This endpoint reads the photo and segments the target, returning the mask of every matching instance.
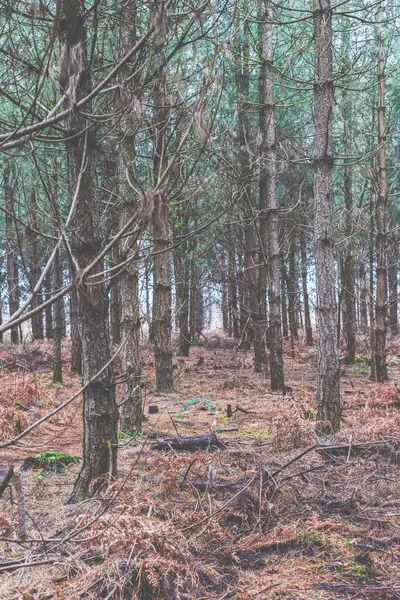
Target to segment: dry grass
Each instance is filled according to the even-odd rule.
[[[145,431],[148,438],[141,452],[142,440],[121,441],[118,480],[97,497],[73,507],[65,504],[78,468],[73,465],[67,474],[38,479],[30,472],[24,482],[31,537],[49,539],[71,537],[68,541],[20,545],[4,541],[1,560],[52,561],[48,564],[1,573],[0,596],[3,600],[154,599],[218,599],[284,598],[299,600],[338,598],[399,599],[400,593],[399,467],[393,450],[399,442],[399,389],[394,382],[380,386],[369,382],[362,365],[347,367],[341,383],[345,405],[343,428],[334,440],[353,443],[374,439],[390,438],[391,445],[376,452],[327,456],[312,451],[280,473],[276,471],[314,442],[312,417],[315,410],[314,350],[296,346],[296,359],[286,358],[287,379],[293,390],[290,398],[270,393],[262,377],[253,374],[251,355],[235,354],[234,348],[224,348],[220,335],[216,349],[195,348],[190,359],[177,361],[176,393],[156,396],[153,389],[154,373],[150,346],[144,346],[144,403],[158,405],[161,413],[149,416]],[[185,435],[207,433],[216,417],[219,437],[227,443],[227,449],[192,453],[162,452],[151,450],[151,439],[162,433]],[[5,495],[1,505],[0,530],[3,537],[14,538],[17,534],[17,509]],[[197,485],[198,481],[231,482],[231,489]],[[55,450],[64,450],[72,430],[66,430]],[[225,413],[227,404],[240,407],[229,420]],[[391,364],[392,380],[400,379],[396,367]],[[48,404],[54,403],[53,390],[44,387],[49,393]],[[48,433],[36,438],[34,443],[41,444]],[[197,359],[202,356],[205,363],[196,368]]]

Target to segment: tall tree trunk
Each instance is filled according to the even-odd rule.
[[[52,306],[50,305],[45,308],[44,314],[45,312],[45,335],[46,339],[53,339],[53,323],[52,318],[53,320]],[[52,273],[50,269],[47,275],[46,275],[44,280],[43,285],[44,300],[48,300],[52,293]]]
[[[121,341],[121,303],[120,282],[120,278],[112,275],[111,283],[110,314],[110,321],[111,337],[114,344],[119,344]],[[119,249],[116,244],[113,249],[113,262],[114,266],[120,263]]]
[[[82,351],[82,366],[84,390],[83,395],[83,411],[84,433],[82,466],[69,501],[79,501],[98,489],[108,478],[116,476],[118,439],[118,413],[115,400],[115,384],[110,359],[108,332],[108,312],[104,276],[98,275],[96,285],[90,285],[85,277],[81,278],[77,287],[77,322]],[[85,116],[71,111],[69,126],[72,134],[66,143],[68,158],[68,176],[73,192],[78,194],[71,248],[81,270],[89,266],[100,250],[102,242],[98,225],[100,218],[100,207],[96,176],[96,142],[94,130],[88,127]],[[81,0],[70,0],[61,3],[58,28],[64,62],[61,69],[61,85],[62,89],[72,88],[76,101],[85,96],[91,88],[89,67],[86,58],[86,41],[85,8]],[[101,260],[90,272],[94,275],[103,271],[103,264]],[[69,77],[73,63],[75,72]],[[102,373],[94,379],[102,368]]]
[[[199,341],[204,325],[204,303],[201,279],[197,269],[192,272],[193,280],[193,285],[191,285],[191,292],[190,296],[191,302],[191,336],[195,341]]]
[[[6,213],[5,217],[6,225],[6,244],[7,260],[6,258],[9,312],[11,317],[18,309],[20,297],[19,278],[18,262],[17,243],[13,217],[14,211],[15,174],[10,165],[7,161],[4,167],[3,182]],[[19,327],[11,327],[11,342],[15,344],[19,343]]]
[[[287,295],[286,270],[284,265],[282,262],[281,277],[281,308],[282,328],[283,338],[287,340],[289,337],[289,329],[288,314],[287,299]]]
[[[366,273],[365,264],[362,258],[359,267],[359,316],[361,331],[366,335],[368,328],[368,315],[367,296],[368,292],[367,290]]]
[[[255,225],[255,217],[251,191],[252,175],[249,146],[250,140],[250,131],[248,111],[250,74],[249,73],[249,25],[246,19],[242,32],[239,24],[238,28],[235,72],[237,88],[237,106],[240,175],[239,184],[239,189],[244,221],[243,227],[244,243],[245,316],[247,329],[243,348],[248,351],[254,343],[255,372],[263,372],[265,361],[263,354],[262,336],[258,323],[258,295],[257,291],[258,281],[258,262],[259,256]]]
[[[303,295],[304,311],[304,322],[306,333],[306,342],[307,346],[313,346],[313,340],[311,320],[309,302],[308,285],[307,278],[308,271],[307,264],[307,250],[304,229],[303,226],[300,230],[300,240],[301,262],[302,286]]]
[[[72,287],[70,294],[70,326],[71,348],[71,373],[74,374],[82,375],[82,351],[81,342],[79,334],[78,321],[78,302],[77,291],[75,287]],[[72,271],[70,268],[70,276],[73,277]]]
[[[284,391],[284,373],[281,322],[281,275],[282,267],[279,242],[279,226],[278,203],[276,187],[276,135],[274,101],[273,34],[272,28],[273,10],[269,0],[264,0],[262,8],[260,35],[261,39],[261,51],[260,104],[264,107],[261,113],[260,125],[262,141],[261,156],[260,191],[260,211],[265,210],[267,236],[261,240],[267,244],[269,287],[269,326],[267,338],[269,353],[271,389],[275,391]]]
[[[388,185],[386,151],[385,95],[385,62],[383,42],[382,24],[378,17],[377,31],[378,51],[378,149],[379,185],[375,208],[376,241],[375,245],[376,251],[376,285],[374,351],[376,381],[381,382],[388,380],[388,375],[386,355],[387,309],[387,274],[386,251],[387,238],[386,229],[386,217],[389,189]],[[378,15],[383,14],[379,11]]]
[[[146,261],[144,266],[145,282],[145,295],[146,315],[146,319],[149,330],[150,330],[151,320],[151,315],[150,292],[150,266],[148,261]]]
[[[168,248],[169,244],[169,212],[165,189],[159,189],[155,197],[155,206],[153,212],[154,258],[154,287],[153,316],[155,348],[156,385],[158,392],[167,392],[173,389],[172,351],[171,338],[171,289]],[[157,184],[161,177],[165,163],[166,141],[166,131],[168,127],[169,115],[166,105],[166,97],[165,82],[162,78],[154,83],[153,98],[153,149],[154,183]]]
[[[37,217],[37,208],[36,195],[35,191],[32,190],[30,206],[29,226],[26,235],[26,241],[29,247],[29,278],[31,290],[35,288],[40,277],[41,267],[41,259],[39,249],[39,243],[38,236],[36,232],[38,228]],[[43,339],[43,313],[40,312],[32,316],[31,320],[32,336],[33,340]],[[32,309],[38,307],[42,300],[41,294],[40,292],[35,294],[32,303]]]
[[[297,285],[296,262],[296,243],[297,225],[295,225],[289,237],[289,269],[287,281],[289,323],[289,327],[291,338],[298,339],[298,332],[296,316],[296,305],[298,289]]]
[[[129,260],[120,276],[121,310],[122,308],[121,329],[123,345],[122,354],[122,370],[124,374],[124,381],[122,391],[122,405],[120,411],[120,427],[123,432],[140,432],[142,428],[143,413],[141,395],[140,319],[139,298],[138,246],[136,233],[122,237],[119,254],[122,261]],[[135,122],[131,115],[131,109],[134,84],[124,84],[122,80],[119,107],[124,112],[120,122],[119,169],[119,190],[122,201],[120,220],[120,228],[133,217],[139,204],[129,183],[135,181],[136,169]],[[120,51],[122,57],[136,42],[136,2],[132,2],[124,8],[123,17],[121,25],[121,46]],[[122,71],[122,79],[130,73],[129,65]]]
[[[236,263],[235,254],[235,248],[233,240],[233,235],[230,235],[231,242],[228,247],[228,287],[230,311],[232,322],[232,334],[234,339],[240,339],[240,333],[238,311],[237,288]]]
[[[397,234],[395,232],[391,237],[391,242],[388,254],[388,272],[389,294],[389,316],[390,332],[392,337],[394,338],[399,334],[398,313],[398,277],[399,255],[399,242]]]
[[[369,252],[369,290],[368,301],[369,323],[369,337],[371,352],[371,361],[370,380],[375,382],[376,378],[375,347],[375,325],[374,302],[374,261],[375,239],[374,199],[376,192],[376,187],[374,177],[371,178],[371,183],[370,212]]]
[[[338,431],[340,427],[341,404],[340,397],[340,374],[339,357],[336,330],[336,306],[335,289],[334,246],[332,231],[332,206],[333,202],[332,185],[333,158],[332,153],[332,119],[333,97],[332,48],[332,16],[330,0],[314,0],[315,83],[314,88],[315,155],[314,162],[315,233],[316,253],[318,351],[317,370],[317,418],[316,431],[329,434]]]
[[[248,319],[247,308],[248,304],[247,297],[245,280],[243,254],[242,250],[243,246],[242,235],[239,235],[239,242],[237,250],[237,270],[238,292],[239,316],[239,323],[240,337],[243,338],[242,347],[246,352],[249,348],[249,346],[246,338],[245,331],[248,325]]]
[[[353,189],[352,166],[350,163],[350,158],[352,149],[351,132],[352,106],[345,83],[342,88],[344,140],[344,193],[345,213],[346,224],[345,229],[346,239],[344,252],[343,267],[342,289],[343,299],[343,332],[346,343],[346,355],[345,360],[346,364],[353,364],[355,359],[356,343],[355,281],[354,264],[353,254],[351,250],[352,244],[353,227],[352,223],[353,215]],[[345,59],[344,71],[348,71],[351,67],[350,60],[350,35],[349,20],[347,17],[344,22],[343,45],[343,55]]]
[[[200,270],[195,258],[191,260],[190,271],[190,296],[189,300],[190,308],[189,306],[190,337],[192,341],[198,341],[202,332],[204,320],[204,311],[202,287],[201,276]],[[196,241],[194,241],[191,252],[192,256],[194,255],[196,245]],[[195,224],[195,229],[197,229],[197,224]]]
[[[53,381],[60,383],[62,382],[62,305],[63,299],[61,298],[53,304],[54,317],[53,340]],[[56,291],[62,288],[62,277],[60,255],[59,249],[55,258],[53,276],[53,289]]]
[[[176,308],[179,331],[179,355],[188,357],[191,344],[189,328],[189,248],[187,239],[189,220],[189,207],[188,203],[182,203],[175,208],[173,221],[174,239],[175,248],[173,254],[175,277]]]
[[[222,322],[223,332],[227,335],[229,328],[229,321],[228,298],[227,273],[226,256],[225,251],[226,250],[222,249],[222,255],[221,268],[222,272],[221,277],[221,308]]]

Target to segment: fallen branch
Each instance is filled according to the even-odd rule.
[[[156,442],[151,445],[151,449],[160,451],[164,450],[168,451],[172,450],[183,451],[196,451],[200,449],[219,448],[224,448],[227,446],[214,435],[203,435],[205,436],[183,437],[167,438],[161,441]]]
[[[327,444],[318,446],[316,451],[321,454],[327,456],[339,456],[345,454],[349,458],[352,454],[359,455],[369,451],[377,451],[383,448],[388,448],[391,457],[397,456],[396,447],[391,440],[375,440],[375,441],[355,443],[336,444],[334,445]]]
[[[55,562],[55,559],[46,559],[48,560],[36,561],[38,562],[24,563],[20,563],[13,565],[5,566],[1,566],[0,564],[0,572],[1,572],[18,569],[23,568],[32,567],[46,564],[50,564]]]
[[[191,480],[184,479],[180,480],[176,480],[171,478],[162,478],[147,476],[142,476],[142,481],[154,484],[177,484],[180,488],[187,487],[194,487],[200,491],[205,491],[208,489],[215,489],[219,490],[230,489],[234,489],[239,490],[243,488],[246,483],[245,481],[237,482],[227,482],[204,480],[197,479]]]

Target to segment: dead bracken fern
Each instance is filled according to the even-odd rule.
[[[154,396],[151,387],[143,388],[144,402],[157,405],[160,413],[148,416],[144,432],[151,436],[138,460],[138,453],[144,438],[120,442],[119,473],[115,483],[90,500],[76,505],[65,505],[79,467],[74,465],[67,472],[40,478],[28,470],[24,475],[24,486],[29,544],[18,545],[18,512],[6,489],[0,510],[0,534],[3,538],[3,563],[16,560],[17,568],[1,572],[0,600],[180,600],[235,598],[250,600],[257,598],[300,600],[353,597],[360,589],[366,598],[390,597],[400,576],[399,523],[398,466],[384,444],[365,453],[352,453],[352,444],[389,437],[388,447],[399,442],[400,420],[396,384],[372,385],[366,376],[349,375],[344,386],[345,408],[342,429],[331,441],[344,444],[344,451],[332,457],[312,450],[315,407],[315,387],[313,354],[307,362],[307,348],[296,348],[298,359],[290,359],[290,385],[294,391],[291,399],[269,393],[263,380],[253,373],[249,357],[238,358],[233,347],[224,348],[221,335],[221,346],[210,353],[194,348],[184,367],[193,368],[177,382],[175,394]],[[10,408],[19,394],[27,408],[18,410],[31,422],[32,412],[40,409],[30,397],[35,395],[51,407],[64,395],[79,387],[79,380],[67,379],[66,389],[51,386],[49,374],[5,374],[0,383]],[[212,451],[153,450],[152,439],[161,436],[207,434],[213,421],[217,420],[215,432],[228,447]],[[57,439],[57,449],[71,452],[70,441],[75,429],[67,428],[65,437],[59,434],[72,416],[68,412],[49,428],[36,432],[25,452],[32,453],[33,446]],[[150,346],[144,345],[144,379],[151,381],[154,375]],[[187,403],[191,398],[210,398],[209,408],[201,410],[202,403]],[[223,386],[226,380],[235,380],[235,387]],[[350,585],[345,594],[335,586]],[[228,418],[227,403],[234,409]]]

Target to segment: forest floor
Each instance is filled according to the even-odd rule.
[[[142,436],[120,439],[118,478],[89,501],[74,505],[66,504],[79,468],[77,463],[60,473],[30,468],[22,472],[28,542],[19,542],[18,511],[15,492],[7,489],[0,501],[0,600],[161,599],[245,600],[254,599],[400,599],[400,343],[391,344],[389,357],[390,383],[381,385],[370,382],[366,356],[358,356],[356,364],[342,367],[341,387],[344,406],[342,430],[328,441],[337,449],[315,448],[316,350],[297,341],[292,359],[289,343],[285,351],[286,384],[292,389],[286,396],[270,392],[264,377],[253,373],[252,353],[237,352],[233,343],[216,332],[205,332],[208,341],[192,349],[190,359],[175,357],[175,392],[163,395],[155,394],[152,348],[148,342],[143,347],[143,397],[146,419]],[[67,399],[80,388],[80,378],[66,375],[62,386],[51,383],[51,344],[34,342],[16,348],[4,343],[0,351],[0,441],[7,440]],[[10,464],[20,465],[28,456],[50,450],[81,456],[81,401],[80,397],[13,447],[0,450],[0,482]],[[224,447],[193,451],[159,450],[152,445],[168,436],[209,435],[212,429]],[[65,373],[68,369],[69,346],[64,344]],[[149,414],[149,406],[158,406],[158,414]],[[226,405],[230,404],[233,414],[229,418]],[[369,446],[358,446],[362,442],[377,442]]]

